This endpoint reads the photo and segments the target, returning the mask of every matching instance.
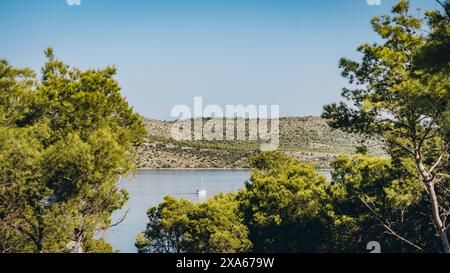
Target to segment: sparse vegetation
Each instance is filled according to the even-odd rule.
[[[259,146],[258,141],[177,141],[171,138],[170,132],[173,122],[146,119],[145,122],[149,135],[145,142],[138,150],[138,167],[143,168],[248,168],[248,158],[258,152]],[[353,154],[362,145],[368,147],[369,153],[376,155],[383,155],[383,146],[379,140],[367,139],[357,135],[330,128],[325,119],[318,117],[288,117],[280,119],[280,150],[287,154],[307,162],[313,163],[319,168],[330,168],[330,162],[340,154]]]

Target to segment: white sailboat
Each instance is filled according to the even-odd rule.
[[[207,195],[207,191],[204,189],[203,184],[203,173],[201,176],[201,188],[196,191],[197,196],[199,196],[199,198],[204,199],[205,199]]]

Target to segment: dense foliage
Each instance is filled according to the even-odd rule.
[[[277,152],[266,152],[251,158],[252,173],[250,180],[238,194],[220,195],[204,203],[196,204],[184,199],[180,200],[167,196],[159,206],[150,208],[148,212],[149,222],[144,233],[139,234],[136,245],[140,252],[243,252],[248,251],[259,252],[292,252],[296,253],[327,252],[365,252],[367,244],[374,240],[381,244],[383,252],[438,252],[442,249],[440,243],[434,239],[434,225],[428,214],[427,192],[420,179],[415,173],[414,162],[407,159],[396,161],[389,158],[376,158],[362,154],[351,156],[342,156],[333,162],[334,169],[331,181],[311,166]]]
[[[237,210],[238,203],[234,194],[225,195],[221,194],[201,204],[196,204],[184,199],[178,200],[170,196],[166,196],[163,202],[156,207],[150,208],[147,213],[150,220],[144,233],[138,234],[137,239],[136,246],[140,252],[175,253],[226,253],[245,252],[250,249],[251,244],[247,236],[248,231],[246,226],[242,222],[240,215]]]
[[[116,71],[112,66],[102,70],[91,70],[83,71],[66,65],[55,58],[52,49],[47,49],[46,54],[48,61],[42,69],[42,78],[37,80],[34,73],[27,69],[14,69],[5,60],[0,63],[0,252],[64,252],[99,251],[112,250],[103,241],[93,239],[96,231],[109,227],[111,213],[121,207],[127,199],[127,194],[116,187],[119,177],[133,171],[135,146],[143,140],[145,129],[139,116],[134,113],[120,94],[120,88],[114,78]]]
[[[246,183],[246,188],[239,193],[238,198],[245,223],[249,229],[249,237],[253,244],[253,250],[257,252],[316,252],[324,250],[323,246],[328,240],[329,225],[330,219],[327,190],[329,186],[324,175],[315,171],[312,165],[306,164],[285,156],[280,153],[263,153],[251,159],[252,172],[250,181]]]
[[[427,192],[419,178],[415,173],[414,162],[407,159],[397,161],[387,158],[375,158],[365,155],[356,155],[352,157],[342,155],[333,164],[335,169],[332,173],[333,203],[334,212],[348,220],[346,228],[348,233],[347,239],[343,242],[342,249],[348,251],[359,251],[370,241],[377,241],[381,243],[384,252],[439,252],[441,248],[439,242],[435,240],[434,228],[428,212]]]

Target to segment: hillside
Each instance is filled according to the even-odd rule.
[[[138,168],[248,168],[247,161],[248,157],[257,152],[260,144],[255,141],[175,141],[170,136],[172,122],[149,119],[144,120],[149,133],[145,142],[138,150]],[[364,143],[372,154],[381,155],[383,151],[381,143],[374,140],[364,140],[360,137],[330,128],[324,119],[317,117],[291,117],[280,119],[280,149],[293,156],[305,161],[311,162],[322,168],[328,168],[331,160],[341,153],[355,153],[356,147]]]

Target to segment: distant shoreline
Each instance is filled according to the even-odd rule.
[[[249,172],[250,168],[139,168],[136,170],[140,171],[153,170],[174,170],[187,171],[206,170],[226,170],[230,171],[231,170],[235,170],[239,171],[240,169],[241,171],[248,170]]]
[[[234,171],[249,171],[252,169],[248,168],[138,168],[137,171],[146,171],[163,170],[165,171],[170,170],[189,171],[194,171],[203,170],[207,171],[208,170],[215,170]],[[333,171],[333,169],[319,168],[320,169],[316,169],[316,171],[329,171],[329,172]]]

